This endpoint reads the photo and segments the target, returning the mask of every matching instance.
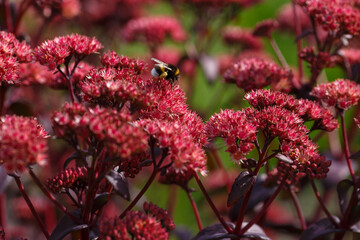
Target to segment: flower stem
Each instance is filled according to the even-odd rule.
[[[344,111],[340,113],[341,125],[342,134],[344,143],[344,150],[347,163],[350,173],[352,180],[355,185],[356,182],[355,174],[354,172],[350,158],[349,145],[347,135],[346,128],[345,124]]]
[[[23,197],[36,220],[47,240],[48,238],[49,240],[50,235],[40,217],[36,211],[30,199],[24,189],[24,188],[23,184],[22,184],[19,176],[13,175],[9,175],[12,176],[14,178],[17,185]]]
[[[303,213],[301,207],[301,206],[297,197],[292,187],[289,192],[290,192],[291,197],[293,201],[299,218],[301,225],[301,229],[304,231],[306,228],[306,224]]]
[[[199,212],[196,204],[188,188],[184,188],[185,191],[189,199],[192,206],[193,210],[197,223],[199,230],[200,232],[203,228]]]
[[[8,32],[12,32],[13,31],[12,26],[12,19],[10,6],[8,0],[3,0],[2,3],[3,12],[5,21],[5,26]]]
[[[218,219],[221,223],[228,233],[232,233],[232,229],[228,226],[223,218],[220,214],[216,207],[209,196],[199,177],[195,171],[193,171],[193,174],[201,190],[210,206],[217,217]]]
[[[0,86],[0,115],[1,117],[4,113],[4,111],[5,97],[7,90],[7,86],[3,84],[3,85]]]
[[[21,20],[24,15],[24,14],[32,2],[32,0],[23,0],[20,4],[19,9],[15,22],[13,30],[13,32],[16,36],[17,32],[17,31],[20,25]]]
[[[331,222],[335,227],[338,227],[338,225],[331,214],[330,213],[324,204],[319,193],[315,184],[313,180],[311,179],[310,181],[316,197],[320,205],[327,216]]]
[[[289,66],[284,57],[281,51],[276,42],[273,38],[273,37],[269,36],[271,37],[268,37],[270,43],[276,55],[280,62],[283,67],[289,68]]]
[[[302,29],[301,28],[301,24],[299,20],[298,12],[296,10],[296,6],[297,6],[295,1],[292,2],[294,18],[296,30],[296,36],[300,36],[301,34]],[[298,56],[298,77],[298,83],[296,83],[300,85],[302,84],[303,72],[303,66],[301,58]],[[299,52],[303,49],[302,48],[301,38],[298,38],[296,42],[297,42],[297,52]]]
[[[59,209],[71,218],[74,222],[79,223],[80,223],[79,219],[75,216],[69,212],[67,211],[66,207],[59,203],[53,195],[48,192],[48,191],[37,177],[33,171],[29,167],[29,173],[32,178],[37,185],[47,198],[53,202]]]
[[[241,235],[243,234],[252,227],[252,225],[256,223],[266,212],[268,208],[275,199],[280,192],[285,183],[287,179],[287,175],[284,177],[274,193],[271,197],[271,198],[267,200],[258,214],[243,228],[236,234]]]

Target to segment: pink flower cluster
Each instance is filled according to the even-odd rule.
[[[144,239],[153,240],[167,240],[169,237],[167,232],[171,230],[175,227],[171,219],[168,215],[166,211],[162,209],[151,203],[144,202],[144,209],[147,214],[137,211],[131,211],[127,213],[124,219],[116,218],[106,220],[100,222],[99,230],[100,232],[99,239],[129,240],[131,239],[140,240]]]
[[[310,94],[316,97],[322,101],[330,106],[334,106],[340,110],[345,110],[357,104],[360,98],[360,86],[354,82],[350,80],[344,79],[337,79],[336,81],[324,84],[320,84],[314,88]]]
[[[242,7],[248,7],[252,5],[262,1],[263,0],[229,0],[225,1],[221,0],[177,0],[180,1],[187,2],[191,3],[208,7],[210,6],[213,7],[219,7],[234,4],[236,4]]]
[[[164,41],[167,36],[169,36],[175,41],[182,42],[187,38],[187,34],[179,22],[174,18],[167,16],[155,16],[153,17],[144,17],[132,20],[131,20],[124,26],[122,34],[126,41],[132,42],[130,41],[142,40],[151,45],[155,45],[160,44]]]
[[[311,130],[320,129],[328,131],[332,131],[338,127],[338,123],[330,111],[322,107],[317,103],[309,100],[301,99],[296,99],[290,95],[285,94],[280,92],[276,92],[268,90],[259,90],[250,92],[245,95],[245,99],[249,102],[250,105],[257,109],[261,109],[270,106],[278,106],[284,108],[297,114],[304,121],[309,121],[314,120],[314,124]]]
[[[243,49],[248,50],[258,50],[262,48],[262,43],[260,39],[252,35],[251,31],[249,30],[238,27],[232,26],[234,27],[226,27],[222,32],[223,38],[226,43],[230,45],[239,46]]]
[[[144,152],[147,148],[147,135],[139,128],[130,123],[134,121],[132,117],[129,113],[124,111],[120,112],[98,107],[87,109],[82,105],[76,103],[74,104],[65,104],[60,112],[54,112],[52,118],[53,128],[56,134],[61,138],[63,138],[72,144],[76,143],[77,136],[80,136],[86,139],[89,137],[103,143],[107,148],[112,157],[120,157],[124,161],[134,155]]]
[[[175,169],[178,172],[189,170],[192,171],[197,171],[204,175],[206,172],[206,158],[205,153],[200,144],[196,142],[196,141],[186,127],[176,121],[171,122],[169,121],[154,119],[144,119],[136,122],[136,126],[142,127],[149,136],[156,140],[156,144],[159,148],[168,149],[168,155],[164,161],[168,163],[172,163],[171,167]]]
[[[75,168],[68,168],[60,172],[55,176],[51,178],[49,178],[46,182],[46,184],[49,190],[54,193],[60,193],[66,190],[71,189],[75,190],[76,189],[81,189],[85,187],[87,179],[87,169],[84,167],[79,167]]]
[[[139,74],[143,73],[146,68],[146,64],[140,60],[127,57],[128,56],[119,56],[116,52],[112,51],[109,51],[101,56],[101,62],[103,66],[108,67],[123,69],[125,68],[128,69],[132,69],[138,74]]]
[[[255,58],[249,58],[247,59],[241,60],[228,69],[223,75],[225,82],[232,83],[236,83],[238,87],[244,89],[244,91],[249,91],[253,89],[260,89],[265,87],[269,85],[273,85],[277,83],[283,79],[288,79],[292,78],[292,74],[287,69],[281,68],[275,63],[265,61],[261,59]]]
[[[14,84],[18,80],[19,68],[19,64],[22,63],[31,61],[31,56],[32,50],[25,42],[21,42],[11,33],[3,31],[0,31],[0,77],[1,75],[0,82],[0,86],[4,82],[8,84]]]
[[[96,53],[103,47],[101,43],[95,38],[90,38],[86,36],[75,34],[65,36],[57,37],[53,40],[46,41],[39,46],[34,50],[34,55],[37,60],[43,65],[48,66],[49,70],[53,70],[57,67],[64,63],[68,64],[68,62],[73,55],[77,61],[81,60],[84,56]]]
[[[36,119],[17,116],[6,115],[0,118],[0,164],[4,166],[8,172],[16,171],[20,172],[24,171],[27,166],[34,164],[44,164],[47,159],[47,143],[46,138],[48,137],[43,127],[39,125]]]
[[[340,36],[347,33],[353,35],[358,35],[360,30],[360,12],[358,8],[354,7],[355,2],[352,0],[297,0],[298,4],[304,7],[310,16],[320,24],[325,30],[329,30],[334,31]]]
[[[309,63],[310,67],[311,67],[311,71],[319,71],[324,68],[333,66],[336,62],[337,58],[333,56],[330,56],[330,54],[326,52],[320,52],[316,53],[314,47],[306,47],[299,52],[299,57]]]
[[[212,116],[206,124],[206,132],[209,138],[219,137],[223,138],[227,146],[227,150],[235,160],[243,160],[245,155],[252,150],[253,150],[254,146],[253,142],[255,141],[256,137],[257,129],[257,125],[250,121],[249,120],[245,111],[236,111],[227,109],[225,110],[221,110],[221,112]]]
[[[144,212],[148,215],[156,218],[157,220],[161,222],[161,224],[167,231],[171,231],[175,229],[175,225],[173,221],[169,216],[167,211],[150,202],[144,202],[143,206]]]
[[[51,85],[54,79],[54,74],[48,71],[47,67],[44,66],[37,62],[32,62],[30,63],[23,63],[19,65],[19,78],[17,82],[18,83],[25,86],[34,85]]]

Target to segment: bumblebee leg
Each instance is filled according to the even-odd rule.
[[[160,78],[166,78],[168,74],[166,73],[168,72],[162,72],[159,77]]]

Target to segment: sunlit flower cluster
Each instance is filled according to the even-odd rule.
[[[95,38],[91,38],[86,36],[75,34],[64,36],[54,38],[56,39],[46,41],[39,46],[34,50],[34,55],[37,60],[43,65],[48,66],[49,70],[53,70],[57,67],[64,63],[68,63],[70,57],[75,56],[76,60],[82,59],[84,56],[96,53],[103,47],[101,43]]]
[[[346,110],[352,106],[356,105],[360,98],[360,86],[354,82],[350,80],[344,79],[339,79],[331,83],[320,84],[312,90],[311,94],[330,106],[334,106],[338,109],[342,110]]]

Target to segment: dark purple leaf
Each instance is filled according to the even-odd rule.
[[[274,156],[280,161],[291,164],[293,163],[293,160],[292,160],[288,157],[282,154],[278,153],[278,154]]]
[[[332,233],[345,231],[343,229],[339,229],[335,228],[335,227],[328,218],[324,218],[320,220],[307,227],[307,228],[302,234],[300,240],[312,240]],[[341,221],[336,216],[332,216],[338,224]]]
[[[270,240],[270,239],[265,233],[261,227],[256,224],[255,224],[251,226],[249,230],[245,232],[242,236],[248,238],[253,239]],[[242,227],[245,227],[247,224],[247,222],[243,222],[242,225]]]
[[[236,235],[230,234],[228,233],[221,223],[216,223],[214,224],[209,226],[200,231],[193,239],[194,240],[216,240],[218,239],[229,240],[234,237],[236,237]],[[233,229],[234,228],[234,224],[232,223],[227,223],[229,227]]]
[[[103,192],[105,193],[97,194],[95,197],[92,209],[92,212],[94,212],[102,208],[108,201],[110,197],[110,194],[107,192]]]
[[[244,172],[240,173],[233,183],[232,188],[229,194],[227,202],[227,206],[230,207],[234,205],[239,201],[241,200],[241,199],[255,183],[256,177],[252,175],[250,175],[248,171],[242,171]]]
[[[350,156],[350,159],[354,159],[354,160],[360,157],[360,150],[356,152]]]
[[[264,186],[266,175],[264,174],[257,176],[254,186],[252,190],[248,204],[246,208],[246,212],[248,212],[252,210],[255,206],[269,198],[274,192],[275,191],[275,187],[273,187],[269,188]],[[236,221],[237,218],[242,204],[242,200],[236,204],[235,205],[230,211],[229,214],[231,221]]]
[[[352,225],[360,221],[360,202],[358,198],[357,201],[356,205],[354,205],[351,209],[349,219],[348,221],[350,225]]]
[[[351,181],[347,179],[340,181],[337,186],[337,191],[339,202],[340,209],[342,213],[343,214],[344,214],[348,205],[349,191],[350,189],[353,185],[352,181]]]
[[[6,171],[1,165],[0,168],[0,194],[2,194],[8,185],[10,181],[11,177],[8,176]]]
[[[302,32],[299,36],[297,36],[295,41],[297,41],[309,35],[315,34],[314,33],[314,31],[310,29],[306,29],[306,30]]]
[[[171,233],[172,235],[176,236],[176,239],[179,240],[187,240],[191,239],[192,233],[190,230],[184,227],[180,226],[181,227],[176,227]]]
[[[125,176],[124,177],[124,173],[119,173],[113,170],[111,170],[109,174],[106,175],[106,179],[112,184],[115,190],[120,196],[129,201],[130,199],[130,195],[129,191],[128,182]]]
[[[216,57],[213,57],[208,55],[202,54],[199,58],[200,65],[201,65],[205,75],[206,79],[211,83],[213,83],[219,75],[219,63]]]
[[[64,215],[56,226],[54,230],[51,235],[50,234],[49,240],[60,240],[64,239],[65,236],[72,232],[81,230],[89,227],[88,226],[87,224],[78,224],[74,222],[71,218],[66,215]],[[80,211],[81,210],[77,209],[71,212],[71,213],[76,216],[80,219]]]
[[[63,166],[64,171],[70,163],[70,162],[74,160],[79,159],[80,156],[79,155],[77,151],[74,152],[66,159]]]

